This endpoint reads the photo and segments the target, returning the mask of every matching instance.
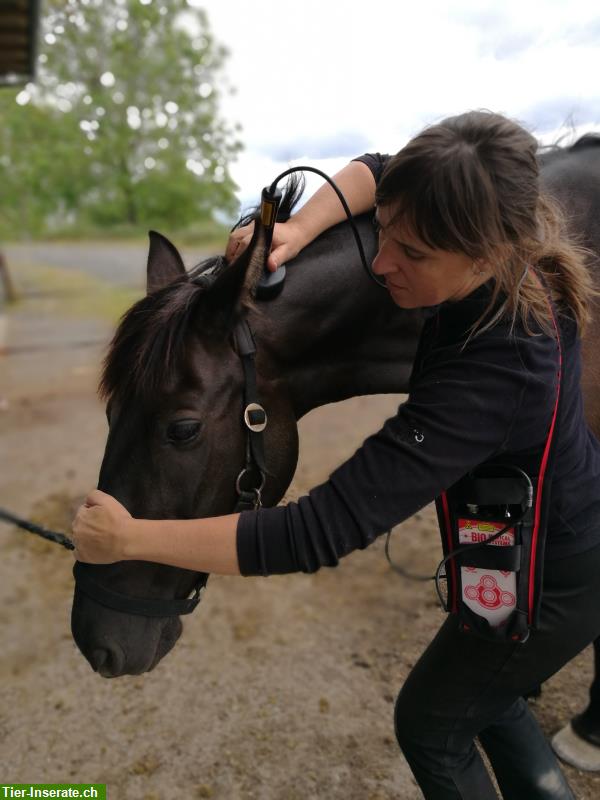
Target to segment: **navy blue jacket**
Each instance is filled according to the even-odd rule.
[[[556,398],[558,353],[555,338],[546,334],[529,335],[518,319],[511,333],[509,319],[502,319],[490,329],[466,341],[469,328],[487,308],[492,287],[490,281],[459,302],[447,302],[429,312],[422,331],[406,400],[392,417],[322,484],[289,505],[241,514],[237,532],[237,547],[240,570],[244,575],[315,571],[322,566],[335,566],[343,555],[368,546],[377,536],[416,513],[476,465],[496,459],[515,464],[533,476],[547,435]],[[585,551],[600,543],[600,445],[588,428],[583,414],[580,343],[575,322],[566,314],[559,315],[563,355],[563,382],[550,501],[546,559],[554,559]]]

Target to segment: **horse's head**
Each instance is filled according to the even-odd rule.
[[[160,519],[209,517],[233,512],[237,501],[236,479],[247,464],[248,430],[244,421],[245,376],[237,333],[242,319],[253,319],[252,295],[265,263],[262,236],[259,225],[252,244],[238,260],[227,266],[221,258],[208,260],[188,274],[175,247],[161,235],[152,233],[148,262],[148,293],[123,316],[105,361],[101,391],[106,400],[109,431],[98,486],[124,504],[134,517]],[[150,616],[129,611],[126,598],[157,600],[186,599],[199,580],[197,573],[144,562],[121,562],[108,566],[85,566],[86,580],[100,587],[99,593],[89,592],[85,581],[76,582],[71,628],[77,645],[95,670],[108,677],[139,673],[152,669],[177,641],[182,628],[179,616]],[[263,436],[266,478],[262,499],[267,504],[276,504],[290,483],[297,460],[297,428],[290,401],[275,376],[266,374],[259,340],[257,358],[257,394],[269,420]],[[103,601],[102,591],[125,596],[123,609]],[[256,486],[255,476],[247,475],[251,485]]]

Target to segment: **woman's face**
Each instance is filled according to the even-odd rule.
[[[398,306],[406,309],[433,306],[446,301],[456,301],[465,297],[489,279],[490,272],[465,254],[429,248],[401,225],[389,225],[394,215],[394,207],[379,207],[376,216],[380,227],[378,252],[372,264],[373,271],[384,278],[391,297]]]

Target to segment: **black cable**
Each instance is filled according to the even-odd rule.
[[[430,575],[424,575],[412,573],[407,570],[396,562],[392,561],[389,547],[392,531],[390,529],[387,533],[385,545],[385,556],[392,569],[406,579],[418,582],[425,582],[434,580],[434,576]]]
[[[270,185],[269,192],[273,195],[276,191],[277,185],[283,178],[296,172],[312,172],[318,175],[327,181],[334,191],[340,201],[349,221],[360,255],[362,265],[369,276],[377,285],[383,288],[387,288],[385,281],[378,279],[372,271],[367,262],[362,243],[354,218],[343,195],[333,180],[324,172],[316,168],[308,166],[300,166],[290,168],[281,173]]]

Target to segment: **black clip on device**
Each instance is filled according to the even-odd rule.
[[[283,264],[274,272],[269,271],[266,262],[271,249],[274,227],[277,217],[277,213],[282,196],[281,192],[275,187],[266,187],[262,190],[261,199],[260,216],[258,222],[263,226],[265,239],[265,262],[262,275],[256,287],[256,298],[260,300],[269,300],[277,296],[283,288],[287,270]]]

